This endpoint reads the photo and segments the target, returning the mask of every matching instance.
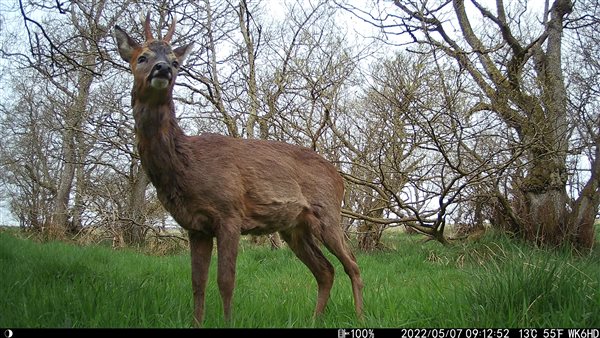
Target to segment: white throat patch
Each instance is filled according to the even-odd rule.
[[[163,89],[167,88],[169,84],[169,80],[165,78],[157,77],[155,77],[151,79],[151,86],[156,89]]]

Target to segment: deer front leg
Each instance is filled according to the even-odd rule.
[[[240,234],[239,229],[229,224],[224,224],[217,234],[218,268],[218,276],[217,281],[223,304],[224,317],[227,322],[230,322],[231,318],[231,306],[235,281],[235,275],[236,263]]]
[[[202,326],[203,316],[204,316],[205,290],[208,277],[208,272],[210,264],[213,244],[213,238],[204,234],[190,231],[189,233],[189,237],[191,253],[191,261],[192,283],[194,303],[194,316],[195,326]]]

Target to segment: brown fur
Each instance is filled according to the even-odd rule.
[[[235,279],[235,267],[240,234],[264,234],[279,232],[299,259],[310,269],[319,284],[315,316],[322,313],[328,300],[334,277],[334,269],[318,247],[320,241],[340,260],[351,280],[356,312],[360,317],[362,312],[362,283],[356,259],[346,245],[340,224],[341,206],[344,190],[343,180],[334,166],[312,150],[280,142],[260,140],[244,140],[213,134],[187,137],[177,124],[171,92],[178,72],[173,62],[182,62],[191,46],[185,46],[172,50],[167,41],[155,41],[151,36],[147,17],[145,26],[146,44],[139,45],[117,26],[115,33],[120,54],[130,64],[134,77],[132,100],[138,146],[142,164],[151,181],[156,188],[159,200],[179,224],[189,232],[192,266],[192,282],[194,297],[196,323],[201,324],[204,313],[204,296],[214,237],[216,237],[218,256],[218,284],[223,302],[225,318],[229,320],[231,315],[231,303]],[[156,88],[151,85],[156,66],[161,61],[163,70],[168,65],[172,75],[167,88]],[[142,54],[147,60],[137,61]]]

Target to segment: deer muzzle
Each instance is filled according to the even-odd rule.
[[[168,87],[173,77],[172,67],[166,62],[159,62],[154,65],[149,77],[150,84],[153,88],[158,89],[164,89]]]

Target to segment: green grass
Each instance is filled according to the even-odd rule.
[[[386,244],[396,249],[385,252],[357,255],[364,279],[365,319],[361,323],[355,318],[349,280],[338,261],[328,255],[336,269],[336,281],[324,316],[313,321],[311,317],[316,296],[316,283],[306,267],[288,249],[274,250],[242,244],[238,260],[233,322],[227,325],[222,319],[222,307],[216,283],[216,259],[213,259],[207,293],[205,327],[370,327],[600,327],[600,254],[597,249],[589,255],[579,257],[565,250],[554,252],[537,249],[499,235],[487,235],[480,241],[444,247],[434,242],[422,243],[417,237],[397,234],[386,237]],[[189,254],[155,257],[128,250],[115,251],[103,246],[80,246],[57,242],[40,243],[5,231],[0,233],[0,267],[3,275],[0,285],[0,327],[151,327],[191,327],[192,301]]]

